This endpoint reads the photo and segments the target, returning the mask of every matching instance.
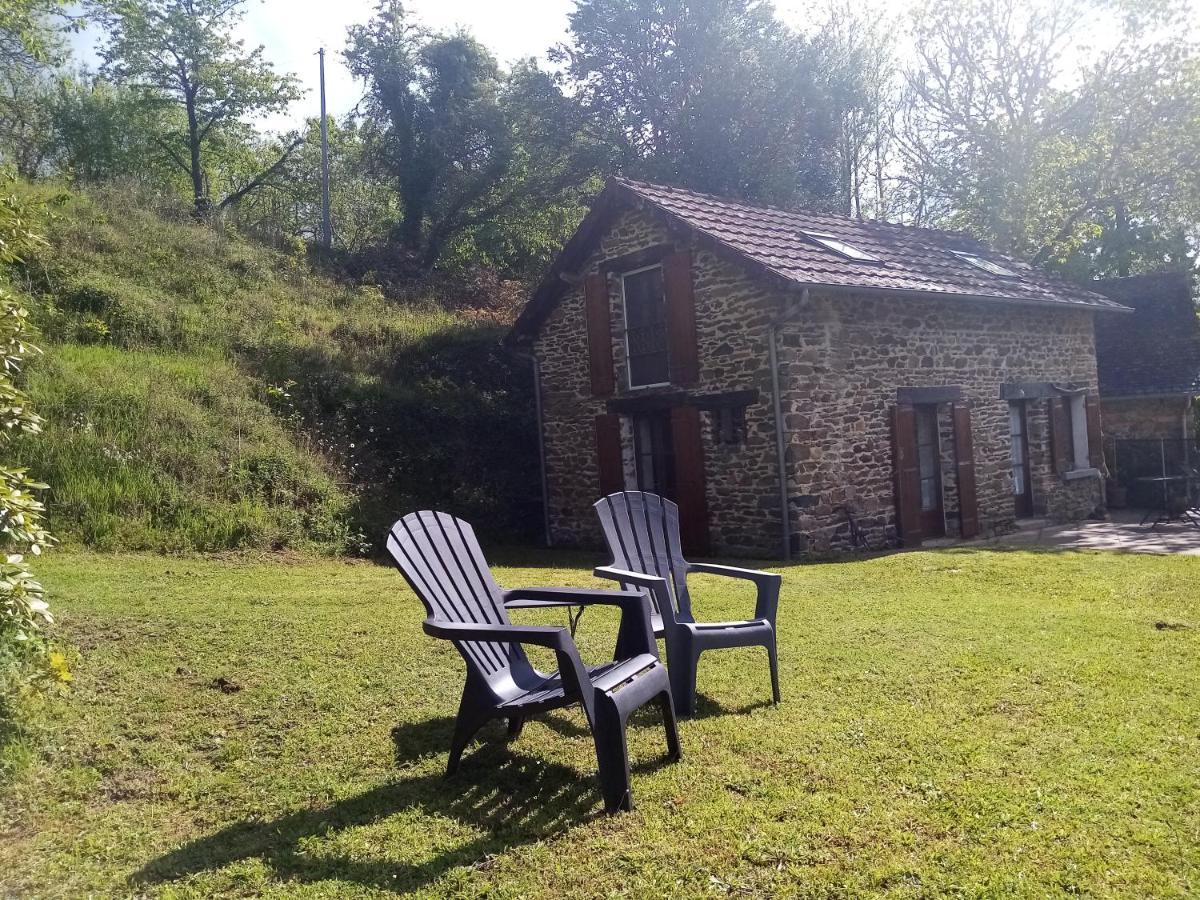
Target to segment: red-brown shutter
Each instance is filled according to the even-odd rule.
[[[1102,440],[1101,414],[1099,397],[1095,395],[1088,395],[1085,400],[1090,463],[1093,468],[1104,471],[1104,460]]]
[[[969,403],[964,400],[953,403],[954,442],[959,503],[961,537],[970,538],[980,534],[975,466],[973,455],[973,439],[971,427],[971,412]]]
[[[1051,450],[1055,473],[1062,474],[1072,469],[1074,456],[1072,435],[1065,404],[1069,402],[1068,398],[1054,397],[1046,400],[1050,426]]]
[[[703,440],[699,412],[693,406],[678,406],[671,409],[671,423],[677,497],[676,501],[679,508],[681,538],[685,554],[703,556],[709,554],[709,537]]]
[[[915,409],[910,405],[900,404],[893,408],[893,464],[895,480],[895,500],[898,532],[904,546],[919,546],[922,540],[920,506],[920,480]]]
[[[595,273],[586,277],[584,284],[585,308],[591,388],[594,396],[609,396],[614,392],[615,384],[612,348],[611,319],[607,279],[601,274]]]
[[[595,438],[599,475],[599,489],[601,497],[624,490],[624,472],[619,415],[614,414],[596,415],[594,422]]]
[[[671,382],[675,384],[690,384],[699,380],[699,369],[691,252],[685,250],[668,255],[663,261],[664,284],[667,318],[669,365]]]

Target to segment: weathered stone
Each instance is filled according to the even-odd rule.
[[[714,553],[734,555],[776,555],[782,538],[771,374],[768,367],[769,324],[791,303],[794,311],[781,329],[777,349],[786,452],[791,544],[796,552],[822,552],[849,546],[849,514],[873,545],[896,541],[890,416],[898,387],[959,386],[971,403],[979,520],[985,534],[1001,533],[1014,527],[1008,405],[1001,397],[1001,384],[1032,381],[1071,382],[1096,390],[1096,370],[1091,313],[1086,309],[1025,307],[945,297],[896,299],[813,292],[801,304],[732,261],[666,227],[650,212],[631,208],[600,239],[582,271],[595,272],[603,261],[662,243],[692,250],[700,380],[687,390],[701,394],[757,389],[760,398],[746,409],[743,442],[721,445],[706,414],[703,428],[710,535]],[[601,539],[592,506],[600,490],[592,421],[606,410],[606,399],[591,395],[582,287],[573,285],[540,327],[534,349],[541,363],[545,448],[551,534],[561,544],[596,545]],[[1063,519],[1083,517],[1102,505],[1101,481],[1094,477],[1066,481],[1052,471],[1046,402],[1028,401],[1028,434],[1035,512]],[[619,277],[609,279],[612,349],[620,397],[676,392],[678,387],[629,389]],[[947,406],[939,413],[944,503],[949,534],[959,529],[951,420]],[[626,485],[637,486],[632,427],[622,427]]]

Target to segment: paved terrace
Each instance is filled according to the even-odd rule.
[[[1108,521],[1090,520],[1069,524],[1054,524],[1046,520],[1030,520],[1023,523],[1017,532],[996,538],[970,542],[1005,547],[1037,547],[1100,550],[1150,554],[1176,554],[1200,556],[1200,528],[1185,523],[1175,522],[1160,525],[1152,529],[1147,525],[1140,525],[1143,513],[1139,510],[1112,510]]]

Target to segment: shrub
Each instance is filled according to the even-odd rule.
[[[52,651],[44,629],[53,621],[41,586],[25,563],[25,553],[36,556],[54,540],[43,525],[44,508],[38,494],[48,486],[32,479],[26,469],[5,462],[0,462],[0,585],[0,774],[8,767],[6,745],[21,733],[14,716],[20,693],[49,675],[66,682],[70,676],[63,655]],[[29,399],[15,382],[25,361],[40,351],[29,342],[28,313],[15,297],[0,284],[0,444],[7,445],[16,434],[39,434],[43,420],[30,409]],[[12,193],[0,197],[0,273],[41,242],[30,223],[31,209]]]

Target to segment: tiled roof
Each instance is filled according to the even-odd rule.
[[[632,202],[646,204],[773,277],[798,286],[908,294],[936,295],[1029,304],[1068,306],[1098,310],[1123,310],[1122,305],[1078,285],[1050,275],[1023,262],[1001,256],[964,234],[828,215],[748,205],[678,188],[615,178],[611,180],[518,319],[509,338],[534,332],[565,289],[561,278],[582,262],[612,208]],[[818,243],[811,234],[827,234],[873,256],[875,261],[855,261]],[[957,254],[972,254],[1014,273],[1008,276],[986,272]]]
[[[1126,396],[1168,394],[1200,394],[1200,325],[1193,300],[1191,277],[1182,271],[1095,281],[1095,289],[1136,311],[1133,316],[1103,317],[1096,319],[1096,347],[1100,392],[1102,396]]]
[[[797,284],[865,288],[1067,304],[1097,308],[1116,308],[1120,305],[1075,284],[1053,277],[1024,263],[989,251],[984,245],[967,235],[844,217],[751,206],[677,188],[618,179],[617,183],[669,214]],[[829,234],[876,257],[879,262],[858,262],[839,255],[805,236],[804,232]],[[955,251],[988,259],[1015,273],[1015,277],[998,276],[981,270],[957,255]]]

